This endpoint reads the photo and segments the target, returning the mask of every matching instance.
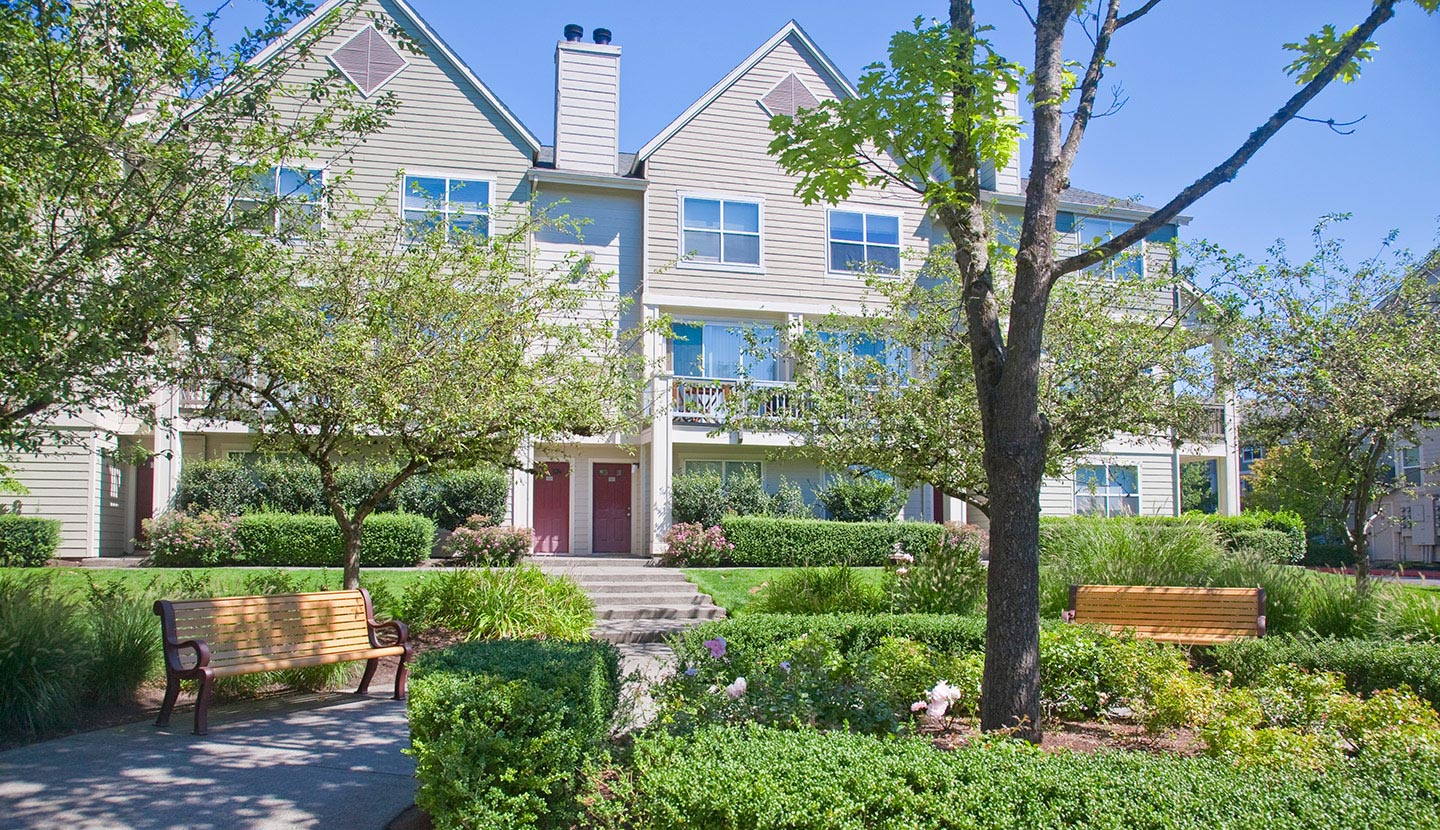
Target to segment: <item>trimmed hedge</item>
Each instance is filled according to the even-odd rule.
[[[1184,758],[1140,752],[1048,753],[1010,741],[974,743],[950,752],[935,750],[923,739],[886,740],[837,732],[785,731],[753,727],[704,729],[688,737],[644,736],[636,741],[632,802],[641,826],[656,830],[707,828],[714,830],[911,830],[915,828],[1126,828],[1133,830],[1240,828],[1371,830],[1432,827],[1440,820],[1440,757],[1379,757],[1352,762],[1344,773],[1266,769],[1263,774],[1210,758]]]
[[[1266,637],[1235,642],[1211,647],[1203,652],[1204,659],[1217,669],[1232,672],[1236,683],[1243,685],[1257,684],[1268,669],[1275,665],[1288,664],[1314,671],[1336,672],[1344,675],[1347,688],[1354,693],[1365,695],[1383,689],[1396,689],[1408,686],[1440,710],[1440,644],[1377,640]]]
[[[0,567],[43,567],[57,552],[60,540],[60,521],[52,519],[11,514],[0,514]]]
[[[771,647],[809,634],[833,639],[843,654],[874,649],[885,637],[904,637],[952,654],[979,652],[984,648],[986,620],[982,617],[933,614],[837,614],[799,615],[758,613],[705,623],[678,634],[670,641],[681,663],[693,663],[710,654],[703,644],[707,640],[723,636],[729,650],[735,653],[757,655]]]
[[[720,524],[726,539],[735,546],[728,556],[730,564],[739,566],[787,567],[844,564],[855,566],[885,566],[898,543],[908,552],[922,551],[939,544],[944,532],[943,525],[920,522],[843,522],[812,519],[787,519],[757,516],[725,516]]]
[[[429,814],[438,828],[567,828],[575,825],[580,809],[577,799],[582,767],[602,754],[619,697],[618,654],[609,643],[517,640],[470,643],[424,656],[416,667],[409,694],[408,712],[418,783],[416,803]]]
[[[265,566],[304,566],[333,567],[343,564],[343,542],[334,517],[272,513],[257,513],[241,516],[236,530],[245,564]],[[406,567],[418,564],[430,555],[436,524],[426,517],[406,514],[380,514],[367,517],[363,525],[361,543],[361,564],[370,567]]]

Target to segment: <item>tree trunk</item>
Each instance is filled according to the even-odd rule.
[[[360,571],[360,550],[361,534],[363,527],[363,519],[354,521],[339,521],[344,551],[343,568],[343,588],[348,589],[356,589],[360,587],[359,575]]]

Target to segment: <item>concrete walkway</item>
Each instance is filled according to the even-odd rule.
[[[190,735],[191,712],[177,712],[169,728],[158,729],[148,722],[65,737],[0,753],[0,826],[8,830],[158,830],[165,827],[192,830],[259,830],[305,828],[380,830],[414,801],[414,761],[400,751],[410,743],[404,704],[378,695],[359,697],[339,692],[213,707],[207,737]]]

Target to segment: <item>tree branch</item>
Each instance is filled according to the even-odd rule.
[[[1138,20],[1145,15],[1161,2],[1161,0],[1149,0],[1140,7],[1131,13],[1119,17],[1116,24],[1115,29],[1118,29]]]
[[[1113,33],[1117,27],[1120,0],[1109,0],[1103,21],[1099,25],[1087,71],[1081,85],[1078,105],[1058,159],[1061,175],[1055,178],[1054,184],[1059,192],[1068,182],[1069,174],[1085,131],[1092,116],[1094,103],[1100,82],[1103,76],[1108,50]]]
[[[1133,245],[1178,216],[1181,212],[1220,185],[1233,180],[1243,166],[1287,123],[1296,117],[1302,108],[1322,91],[1354,57],[1379,27],[1393,17],[1396,0],[1376,0],[1373,10],[1363,23],[1356,28],[1339,51],[1311,81],[1306,84],[1263,124],[1251,133],[1245,142],[1228,158],[1183,190],[1168,203],[1108,242],[1060,261],[1053,269],[1050,278],[1052,283],[1062,275],[1091,266]]]

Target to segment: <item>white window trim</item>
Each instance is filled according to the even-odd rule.
[[[740,273],[763,274],[765,270],[766,253],[765,248],[766,202],[764,196],[708,191],[680,190],[676,193],[677,223],[677,268]],[[713,262],[702,261],[686,258],[689,252],[685,247],[684,204],[686,198],[750,203],[758,206],[759,220],[758,224],[759,250],[758,263],[754,265],[737,263]],[[721,230],[722,240],[722,253],[723,258],[723,235],[725,231]]]
[[[753,328],[760,326],[769,326],[774,328],[777,340],[783,337],[785,321],[772,321],[764,319],[729,317],[688,317],[671,319],[671,326],[696,325],[703,327],[709,325],[731,325],[737,327]],[[668,337],[669,375],[674,378],[693,381],[736,382],[740,379],[718,378],[678,373],[674,369],[674,337]],[[776,375],[780,374],[781,358],[776,356]],[[759,380],[760,383],[775,383],[780,381]]]
[[[328,225],[329,207],[327,182],[328,176],[328,165],[316,165],[312,163],[279,162],[268,166],[274,189],[271,194],[277,201],[276,209],[271,213],[269,234],[278,235],[280,231],[280,209],[286,197],[280,193],[278,181],[280,170],[286,169],[318,174],[319,199],[315,203],[320,211],[319,222],[320,231],[324,231]],[[236,201],[257,201],[237,194],[230,201],[229,210],[234,211]],[[298,240],[282,240],[288,245],[303,246]]]
[[[683,475],[691,475],[690,464],[695,463],[718,463],[722,465],[722,482],[724,477],[724,465],[730,463],[756,464],[760,469],[759,477],[763,486],[765,479],[765,461],[758,459],[725,459],[709,457],[702,457],[698,458],[688,458],[684,459]]]
[[[1393,466],[1396,484],[1404,483],[1405,486],[1423,486],[1426,469],[1423,450],[1419,445],[1395,447],[1393,455]],[[1412,466],[1405,463],[1405,453],[1413,449],[1416,459],[1416,464]],[[1412,485],[1408,480],[1408,473],[1413,469],[1421,480]]]
[[[827,276],[849,279],[863,279],[873,273],[877,276],[893,278],[901,277],[906,273],[905,262],[905,211],[889,208],[877,208],[847,204],[829,206],[826,210],[823,254]],[[863,271],[836,270],[831,261],[831,217],[835,211],[894,217],[898,223],[897,245],[899,268],[892,274]]]
[[[404,50],[394,43],[372,23],[358,30],[328,54],[326,59],[361,93],[362,99],[368,99],[381,92],[385,86],[402,72],[410,65],[410,61],[405,57]],[[366,28],[372,29],[394,50],[401,60],[401,65],[393,72],[374,86],[368,93],[360,85],[334,58],[335,52],[347,45],[362,34]]]
[[[399,172],[401,185],[397,202],[397,216],[402,226],[407,226],[405,200],[408,178],[443,178],[447,180],[447,193],[446,200],[448,206],[448,180],[460,180],[486,183],[489,193],[485,213],[487,224],[486,240],[493,237],[493,223],[495,211],[497,176],[493,173],[478,173],[447,171],[431,169],[421,169],[413,170],[403,167]],[[448,207],[441,212],[445,218],[446,240],[449,241]]]
[[[1144,471],[1139,459],[1132,461],[1111,460],[1099,461],[1088,461],[1076,465],[1076,470],[1070,475],[1070,508],[1074,516],[1087,516],[1076,509],[1075,500],[1076,496],[1081,494],[1075,491],[1077,481],[1076,473],[1080,467],[1104,466],[1109,467],[1134,467],[1136,472],[1136,493],[1137,505],[1136,516],[1143,516],[1145,492],[1144,487]],[[1100,518],[1110,518],[1107,495],[1107,507],[1106,514]]]
[[[1136,222],[1121,218],[1093,215],[1083,215],[1076,213],[1074,217],[1075,226],[1065,235],[1071,238],[1076,247],[1076,254],[1089,249],[1090,242],[1096,235],[1082,236],[1081,229],[1086,219],[1113,222],[1127,222],[1133,226]],[[1113,260],[1105,260],[1089,268],[1076,271],[1076,275],[1085,275],[1105,281],[1113,282],[1118,280],[1112,269],[1109,274],[1093,270],[1103,265],[1113,268]],[[1143,238],[1130,247],[1137,248],[1137,255],[1140,266],[1139,278],[1144,281],[1148,276],[1147,241]],[[1129,250],[1128,247],[1115,255],[1119,257]]]

